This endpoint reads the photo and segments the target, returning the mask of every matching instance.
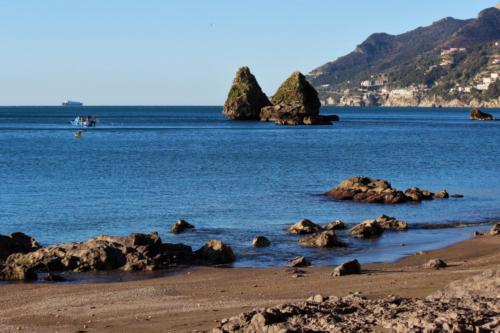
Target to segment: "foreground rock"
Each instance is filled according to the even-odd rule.
[[[102,236],[94,238],[82,243],[72,243],[41,248],[35,251],[27,253],[15,253],[8,257],[0,274],[0,278],[6,280],[33,280],[37,279],[36,272],[61,272],[68,271],[79,272],[109,270],[121,269],[127,271],[149,271],[174,266],[180,264],[189,264],[192,260],[192,250],[190,246],[179,244],[173,244],[163,243],[157,233],[148,234],[132,234],[126,237],[120,237]]]
[[[241,67],[238,71],[234,80],[226,101],[224,105],[223,113],[231,119],[238,120],[259,120],[261,109],[272,104],[263,92],[256,79],[250,71],[249,67]]]
[[[299,244],[305,246],[316,247],[321,248],[340,247],[344,247],[347,245],[337,238],[334,230],[324,231],[319,233],[307,236],[299,240]]]
[[[498,332],[500,328],[500,302],[497,296],[500,277],[500,270],[490,270],[479,276],[451,284],[444,289],[424,299],[414,299],[391,296],[381,299],[368,299],[357,293],[340,298],[335,296],[328,297],[317,295],[304,302],[285,304],[273,307],[250,311],[221,321],[218,327],[213,330],[214,333],[275,332],[378,332],[387,330],[393,332],[468,332]]]
[[[176,222],[171,228],[171,232],[177,234],[177,233],[181,233],[191,229],[195,229],[194,225],[191,224],[186,221],[181,219],[181,220],[176,221]]]
[[[253,248],[254,247],[260,248],[262,247],[266,247],[270,246],[271,243],[269,239],[263,236],[256,236],[252,241]]]
[[[438,269],[445,268],[448,266],[447,263],[440,259],[432,259],[430,260],[424,264],[424,268],[433,269]]]
[[[286,265],[288,267],[307,267],[311,266],[311,264],[306,258],[302,256],[298,256],[287,262]]]
[[[272,98],[273,105],[262,108],[260,115],[261,120],[266,121],[273,121],[277,124],[282,125],[330,125],[332,121],[339,121],[338,116],[320,116],[321,103],[319,99],[318,94],[314,87],[308,82],[302,73],[296,71],[280,86],[275,94]]]
[[[219,240],[209,240],[205,245],[194,253],[196,259],[200,262],[204,264],[211,264],[209,265],[218,264],[228,264],[234,262],[235,258],[234,252],[231,247],[225,244]]]
[[[473,120],[486,120],[488,121],[495,120],[495,117],[489,113],[483,112],[476,108],[472,108],[470,112],[470,119]]]
[[[316,224],[311,221],[307,219],[303,219],[286,229],[289,232],[295,235],[300,235],[317,233],[321,231],[322,231],[322,227],[320,225]]]
[[[495,236],[496,236],[500,235],[500,223],[496,223],[491,229],[489,232],[490,235]]]
[[[26,253],[34,251],[40,248],[40,245],[32,238],[20,232],[16,232],[6,236],[4,235],[0,235],[0,261],[4,261],[9,256],[14,253]]]
[[[340,276],[350,275],[357,274],[361,274],[361,266],[359,262],[355,259],[346,262],[336,267],[332,273],[331,276],[335,277]]]
[[[358,202],[374,203],[395,204],[409,202],[419,202],[423,200],[431,200],[436,196],[432,192],[415,187],[408,189],[404,192],[394,189],[388,181],[380,179],[374,179],[362,176],[356,176],[343,181],[336,187],[325,193],[326,196],[339,200],[350,200]],[[439,196],[444,195],[441,192]]]

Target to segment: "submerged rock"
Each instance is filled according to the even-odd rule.
[[[177,220],[175,224],[171,227],[171,232],[174,233],[181,233],[190,229],[194,229],[195,227],[186,221],[182,219],[178,220]]]
[[[259,120],[261,109],[272,104],[263,92],[256,79],[248,67],[241,67],[238,71],[234,80],[226,101],[224,105],[223,113],[230,118],[236,120]]]
[[[40,248],[40,246],[36,240],[29,236],[21,232],[16,232],[9,235],[0,235],[0,261],[7,259],[7,257],[14,253],[26,253],[34,251]]]
[[[270,246],[271,243],[269,239],[263,236],[256,236],[252,241],[252,243],[253,247],[257,247],[258,248],[262,247],[266,247]]]
[[[320,225],[316,224],[311,221],[307,219],[303,219],[288,228],[287,227],[287,231],[295,235],[299,235],[310,234],[316,233],[322,231],[322,227]]]
[[[194,252],[195,258],[202,263],[207,264],[215,265],[220,264],[228,264],[234,262],[236,258],[233,251],[231,247],[225,244],[219,240],[210,240],[202,247]]]
[[[488,113],[480,111],[480,110],[476,108],[472,108],[470,112],[470,119],[473,120],[496,120],[494,116]]]
[[[41,248],[35,251],[27,253],[16,253],[9,256],[5,262],[4,267],[0,273],[0,279],[9,280],[35,280],[37,272],[61,272],[68,271],[79,272],[121,269],[127,271],[134,271],[153,270],[192,262],[192,252],[191,247],[184,245],[163,243],[157,233],[148,234],[131,234],[126,237],[99,236],[82,243],[71,243]]]
[[[442,190],[444,191],[438,192],[434,195],[434,198],[439,199],[448,199],[450,197],[448,192],[446,190]]]
[[[286,265],[288,267],[307,267],[311,266],[311,263],[306,258],[302,256],[298,256],[287,262]]]
[[[361,266],[359,262],[355,259],[346,262],[336,267],[332,273],[331,272],[331,276],[342,276],[356,274],[361,274]]]
[[[325,231],[315,234],[307,236],[299,240],[299,244],[304,246],[308,246],[321,248],[334,247],[344,247],[347,245],[341,241],[337,238],[334,230],[328,230],[330,231]]]

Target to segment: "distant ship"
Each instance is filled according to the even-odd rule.
[[[62,106],[83,106],[83,103],[77,101],[73,101],[67,100],[62,103]]]

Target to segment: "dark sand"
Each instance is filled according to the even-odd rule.
[[[333,267],[308,268],[304,277],[295,278],[286,268],[255,269],[207,268],[194,268],[177,275],[137,281],[95,284],[6,284],[0,286],[0,332],[177,332],[210,331],[220,319],[233,316],[256,307],[271,306],[286,302],[300,301],[317,294],[342,296],[358,290],[369,297],[379,297],[391,294],[406,297],[424,297],[453,281],[479,273],[486,269],[500,265],[500,237],[482,236],[442,249],[419,255],[412,255],[396,263],[364,265],[365,274],[335,278],[329,277]],[[421,265],[433,258],[441,258],[451,266],[441,270],[422,269]]]

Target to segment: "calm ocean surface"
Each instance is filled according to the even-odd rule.
[[[81,241],[100,234],[123,235],[133,232],[158,231],[164,241],[185,243],[197,248],[209,239],[218,238],[233,246],[238,257],[235,266],[282,266],[285,260],[297,255],[306,255],[317,265],[331,265],[356,257],[362,262],[395,260],[407,254],[443,246],[471,237],[472,231],[487,229],[488,225],[465,228],[430,230],[417,227],[425,223],[478,222],[490,221],[500,217],[500,122],[470,122],[466,109],[390,109],[324,108],[322,112],[339,114],[342,120],[332,126],[306,127],[278,127],[270,123],[228,121],[221,113],[221,107],[1,107],[0,115],[0,234],[22,231],[34,237],[45,245],[73,241]],[[326,223],[338,218],[351,225],[384,213],[405,220],[415,228],[399,233],[386,232],[379,240],[362,241],[340,234],[351,246],[346,249],[319,250],[298,246],[296,237],[287,234],[281,229],[305,217],[317,223]],[[375,205],[332,201],[320,195],[354,174],[387,179],[398,189],[416,186],[434,191],[446,189],[451,193],[463,193],[464,199],[436,200],[419,204]],[[74,129],[69,123],[75,115],[97,114],[100,121],[98,128],[87,130],[80,139],[75,138]],[[180,217],[196,225],[198,231],[179,235],[171,235],[167,230]],[[259,234],[267,236],[274,243],[268,249],[252,249],[251,238]],[[500,118],[499,109],[490,112]]]

